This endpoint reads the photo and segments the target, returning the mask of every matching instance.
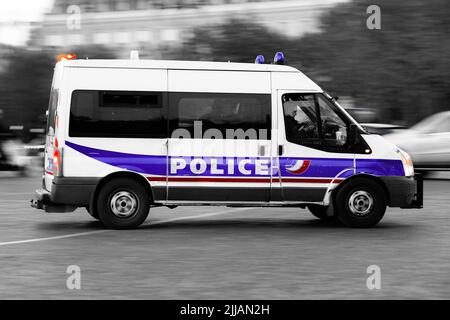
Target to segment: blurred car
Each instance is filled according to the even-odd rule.
[[[368,108],[346,107],[344,107],[347,112],[356,120],[360,123],[377,123],[379,119],[380,118],[379,113],[376,109]]]
[[[384,123],[380,123],[379,121],[381,118],[378,110],[373,109],[369,108],[357,108],[353,107],[344,109],[370,133],[381,135],[384,135],[392,132],[396,130],[404,129],[404,127],[400,125]]]
[[[361,123],[361,124],[369,133],[381,135],[384,135],[395,132],[406,128],[404,126],[392,124],[378,123]]]
[[[408,129],[386,135],[385,138],[389,140],[405,151],[409,153],[413,160],[415,168],[419,171],[450,170],[450,111],[445,111],[433,115],[425,119]]]

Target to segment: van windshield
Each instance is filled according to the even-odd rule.
[[[47,117],[47,121],[46,134],[50,136],[54,136],[55,132],[56,112],[58,101],[58,90],[54,88],[51,89]]]

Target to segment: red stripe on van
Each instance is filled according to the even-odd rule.
[[[251,178],[229,177],[169,177],[169,182],[231,182],[246,183],[244,182],[253,183],[270,183],[272,179],[268,178]],[[319,178],[317,179],[307,178],[282,178],[281,182],[290,183],[288,182],[301,183],[329,183],[333,182],[335,183],[339,183],[343,181],[343,179]],[[166,181],[166,177],[146,177],[150,181]],[[280,182],[279,178],[274,178],[271,182]]]

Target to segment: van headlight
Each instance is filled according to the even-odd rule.
[[[400,149],[398,149],[398,152],[401,158],[403,164],[405,175],[406,177],[414,176],[414,168],[412,160],[409,154],[406,152]]]

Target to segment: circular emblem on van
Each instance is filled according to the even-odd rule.
[[[289,173],[297,175],[303,173],[309,168],[311,160],[295,160],[290,166],[286,166],[286,169]]]

